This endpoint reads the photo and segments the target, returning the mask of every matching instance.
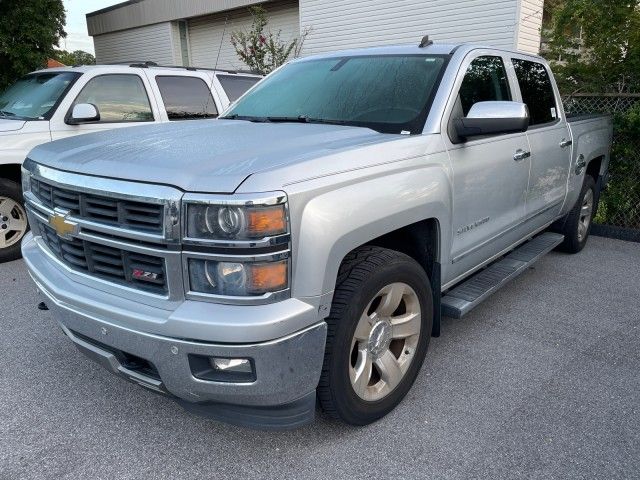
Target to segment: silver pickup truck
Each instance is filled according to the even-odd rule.
[[[431,336],[439,336],[441,314],[459,318],[554,247],[574,254],[584,247],[607,173],[612,127],[607,116],[567,120],[549,65],[537,56],[472,45],[436,45],[425,39],[418,45],[354,50],[290,61],[236,101],[219,119],[116,130],[57,141],[34,148],[24,164],[22,182],[32,232],[23,241],[22,250],[28,269],[65,334],[86,354],[115,374],[172,398],[191,411],[238,424],[270,428],[295,427],[313,419],[317,402],[327,414],[357,426],[375,421],[393,409],[409,391],[423,363]]]

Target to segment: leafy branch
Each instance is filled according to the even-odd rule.
[[[239,30],[232,33],[231,42],[239,59],[243,61],[251,70],[261,74],[268,74],[286,62],[292,54],[294,59],[299,55],[309,30],[305,30],[299,37],[287,42],[282,41],[280,30],[274,33],[268,30],[268,22],[265,9],[259,5],[249,9],[252,16],[252,24],[249,30]]]

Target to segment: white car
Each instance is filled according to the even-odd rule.
[[[164,67],[148,62],[122,65],[105,65],[59,68],[37,71],[24,76],[0,95],[0,262],[18,258],[20,254],[20,241],[28,229],[20,184],[20,167],[28,152],[37,145],[66,137],[116,128],[172,121],[214,118],[262,78],[260,76],[231,71],[201,69],[189,67]]]

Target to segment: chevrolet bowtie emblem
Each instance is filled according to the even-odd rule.
[[[74,222],[67,220],[66,215],[57,212],[49,216],[49,224],[56,232],[60,237],[69,237],[74,234],[78,233],[78,224]]]

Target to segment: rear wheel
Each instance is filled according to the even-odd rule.
[[[28,230],[28,225],[26,213],[22,200],[22,194],[20,186],[17,183],[10,180],[0,179],[0,262],[4,262],[17,259],[21,257],[20,242]]]
[[[341,267],[331,312],[327,320],[329,329],[323,369],[318,391],[321,406],[330,415],[351,424],[362,425],[370,423],[384,416],[399,404],[411,387],[422,365],[431,334],[433,306],[429,280],[422,267],[409,257],[401,253],[377,247],[363,247],[351,253]]]
[[[591,229],[593,217],[595,213],[595,201],[596,197],[595,193],[595,180],[590,176],[585,176],[583,186],[578,199],[574,207],[567,216],[563,226],[560,231],[565,237],[563,243],[560,244],[559,249],[569,253],[579,253],[585,246]]]

